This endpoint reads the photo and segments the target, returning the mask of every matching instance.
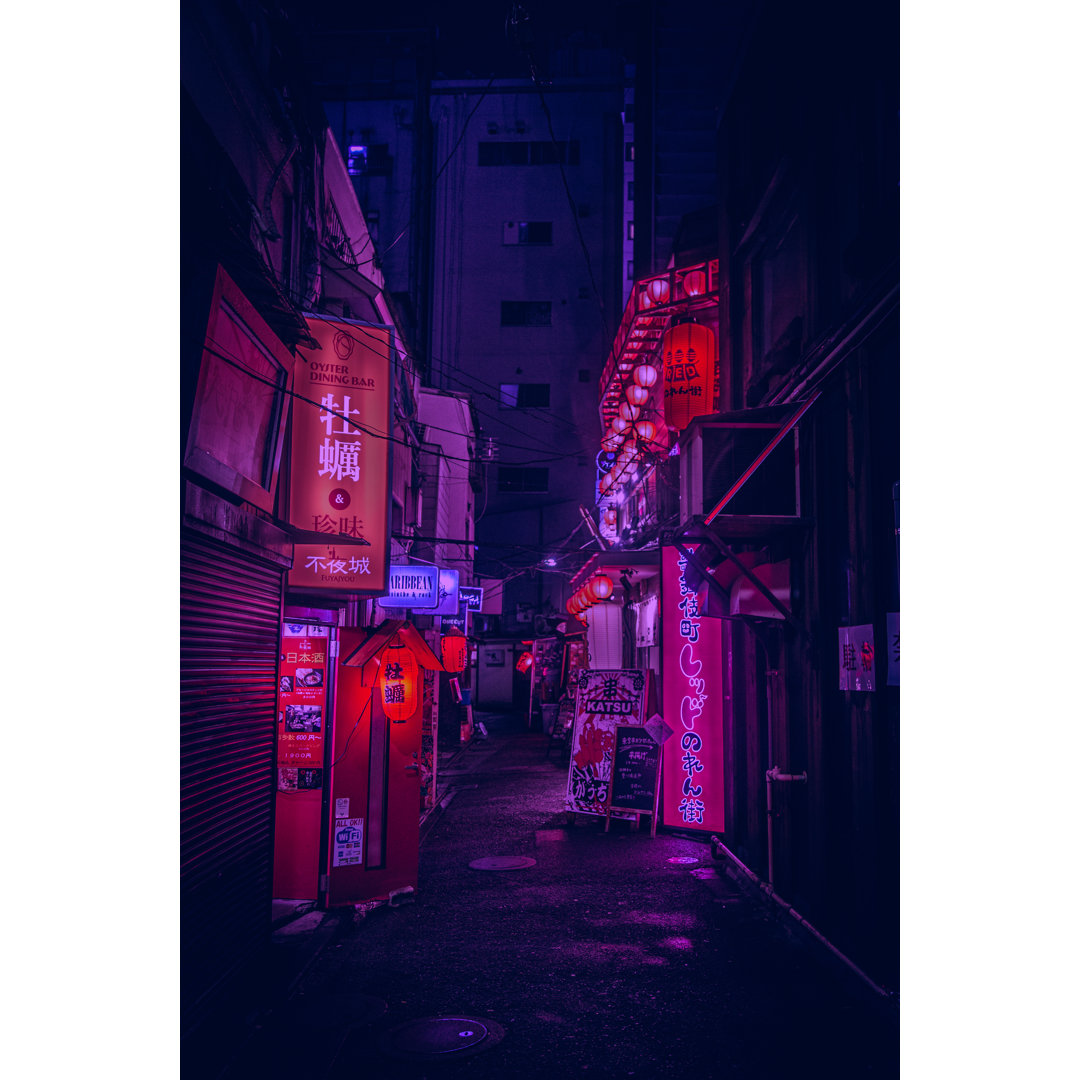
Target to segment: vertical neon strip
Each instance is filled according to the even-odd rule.
[[[700,616],[700,594],[686,584],[687,560],[675,547],[662,548],[663,716],[674,732],[664,745],[663,794],[663,822],[670,826],[722,832],[724,828],[724,757],[722,712],[723,690],[723,642],[721,621]]]

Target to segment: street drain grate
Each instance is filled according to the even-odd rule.
[[[673,864],[686,865],[698,863],[700,861],[698,857],[694,856],[676,856],[668,858],[668,864]]]
[[[536,859],[521,856],[489,856],[472,861],[469,865],[472,869],[489,871],[502,870],[516,870],[525,869],[536,865]]]
[[[418,1061],[465,1057],[486,1050],[500,1042],[505,1034],[504,1029],[492,1020],[481,1020],[471,1017],[429,1017],[406,1022],[392,1029],[384,1035],[380,1043],[382,1051],[389,1056]]]

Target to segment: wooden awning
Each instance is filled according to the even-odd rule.
[[[422,636],[411,623],[404,620],[387,619],[383,621],[352,653],[341,661],[344,666],[362,667],[376,656],[394,640],[395,636],[399,636],[402,642],[412,650],[420,666],[426,669],[444,671],[443,665],[430,648]]]

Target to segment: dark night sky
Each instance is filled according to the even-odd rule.
[[[476,76],[527,77],[528,69],[518,45],[507,37],[507,19],[514,5],[511,0],[427,0],[397,8],[346,0],[295,0],[287,5],[298,31],[330,31],[438,27],[437,68],[448,76]],[[537,56],[541,57],[545,48],[583,34],[614,45],[619,39],[629,40],[637,4],[631,0],[534,0],[525,6],[537,45]]]

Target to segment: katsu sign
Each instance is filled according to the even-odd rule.
[[[327,535],[325,544],[296,543],[290,586],[380,593],[385,589],[389,554],[389,444],[391,397],[390,359],[391,331],[385,327],[307,316],[307,328],[318,349],[299,348],[300,361],[296,366],[291,464],[289,523],[299,530]]]
[[[571,759],[565,803],[567,811],[600,815],[606,814],[617,726],[641,726],[644,722],[646,678],[642,670],[589,670],[581,671],[578,675],[574,729],[571,739]]]

